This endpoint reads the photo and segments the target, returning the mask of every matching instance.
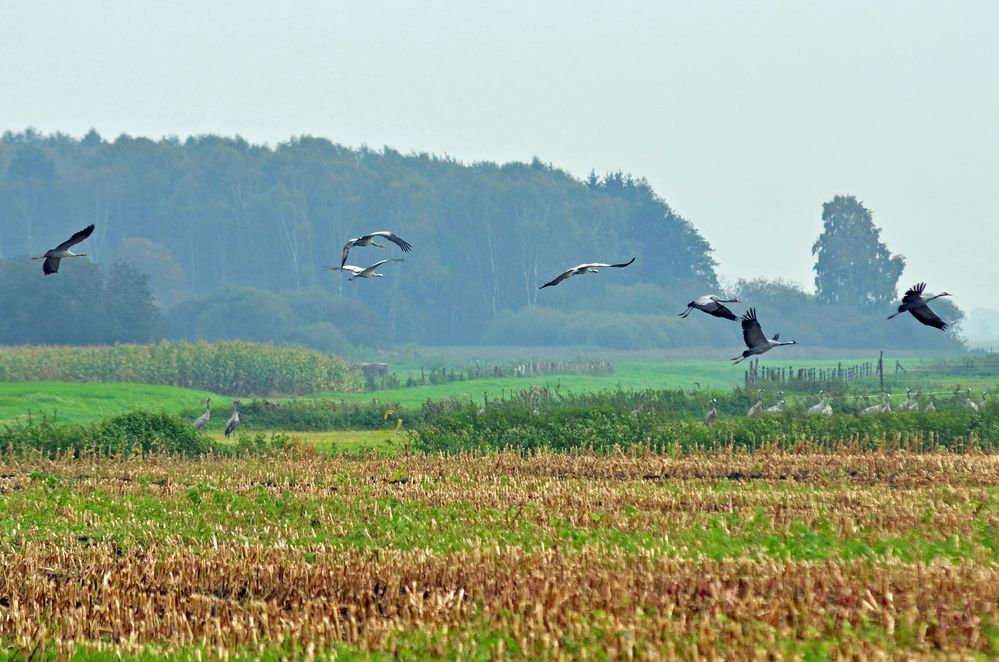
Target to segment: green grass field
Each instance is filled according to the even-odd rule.
[[[199,402],[204,398],[213,395],[202,391],[157,385],[47,382],[0,382],[0,424],[26,420],[29,415],[39,420],[44,416],[62,423],[87,423],[135,409],[176,413],[184,411],[195,411],[200,408]],[[218,396],[212,396],[218,402],[230,401]]]
[[[417,408],[427,401],[454,398],[481,401],[485,393],[494,398],[534,386],[558,388],[563,392],[583,393],[614,389],[711,389],[726,390],[744,383],[744,366],[733,366],[725,360],[698,360],[646,359],[616,362],[614,374],[605,376],[564,376],[486,379],[355,393],[328,392],[309,397],[360,402],[376,399],[382,402],[395,402],[405,408]],[[196,416],[203,397],[213,395],[213,428],[227,417],[232,398],[189,389],[151,385],[48,382],[0,382],[0,423],[10,423],[29,414],[37,418],[43,415],[68,423],[86,423],[137,408]],[[945,393],[957,385],[978,390],[999,386],[999,374],[956,371],[952,374],[934,376],[930,379],[916,376],[921,362],[917,359],[902,359],[914,373],[908,376],[888,374],[886,388],[899,398],[904,397],[906,385],[924,389],[929,386]],[[777,361],[770,359],[765,365],[795,369],[799,367],[834,368],[839,360]],[[850,388],[873,393],[877,391],[877,379],[855,381]],[[419,366],[402,364],[392,370],[403,380],[409,375],[419,375]],[[861,363],[860,358],[841,361],[846,366]]]

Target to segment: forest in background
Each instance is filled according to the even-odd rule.
[[[29,131],[3,134],[0,146],[0,306],[15,313],[0,323],[1,344],[139,342],[161,338],[204,340],[238,339],[304,345],[335,353],[408,344],[568,345],[628,349],[740,346],[738,324],[698,314],[681,321],[676,316],[691,298],[720,289],[710,246],[689,220],[678,215],[644,180],[617,173],[579,180],[537,159],[529,163],[463,163],[449,158],[344,147],[321,138],[301,137],[272,148],[214,135],[156,141],[122,135],[111,142],[92,131],[81,139]],[[737,281],[729,292],[757,308],[766,330],[814,347],[900,347],[935,350],[960,348],[960,340],[906,320],[886,323],[902,262],[882,245],[868,211],[851,197],[837,197],[823,209],[827,241],[817,243],[817,295],[780,281]],[[414,245],[403,264],[384,265],[385,278],[347,282],[343,273],[323,271],[336,263],[346,238],[389,228]],[[66,259],[59,275],[43,278],[38,263],[28,261],[90,222],[97,228],[85,246],[95,263]],[[623,261],[636,256],[634,267],[575,279],[543,292],[539,286],[569,266],[586,261]],[[355,248],[349,262],[363,266],[401,253],[391,243],[387,249]],[[61,318],[59,306],[71,306],[79,322],[44,325],[46,318]],[[942,317],[957,321],[961,314],[950,302],[941,302]],[[103,289],[98,306],[83,305],[92,287]],[[863,228],[836,235],[838,223]],[[132,313],[115,317],[105,311],[116,306]]]

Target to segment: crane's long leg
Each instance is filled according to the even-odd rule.
[[[683,313],[679,314],[679,317],[684,318],[686,318],[690,313],[693,309],[693,307],[688,307]]]

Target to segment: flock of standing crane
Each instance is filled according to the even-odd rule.
[[[937,411],[935,395],[931,393],[924,396],[923,392],[915,391],[910,386],[907,390],[905,401],[892,408],[891,394],[881,393],[878,403],[870,405],[868,395],[863,396],[864,406],[857,410],[858,415],[874,415],[895,412],[929,413]],[[986,406],[989,393],[986,389],[980,393],[980,399],[976,401],[971,389],[967,387],[962,398],[959,387],[954,393],[949,407],[977,412]],[[747,417],[756,417],[786,411],[787,404],[782,390],[777,392],[774,405],[766,407],[764,402],[763,389],[759,387],[757,400],[746,412]],[[833,409],[827,392],[819,390],[819,401],[805,410],[807,415],[833,415]],[[717,399],[712,399],[710,408],[704,418],[705,423],[710,423],[718,419]]]
[[[781,341],[779,332],[769,339],[763,332],[754,307],[750,308],[739,318],[724,304],[741,303],[737,298],[723,299],[713,293],[696,298],[687,304],[687,309],[678,316],[686,319],[695,308],[714,317],[735,321],[741,320],[743,339],[747,347],[740,355],[732,358],[735,365],[749,357],[765,353],[776,347],[799,344],[796,340]],[[367,267],[346,264],[351,248],[369,246],[386,247],[379,239],[394,243],[405,253],[411,252],[412,245],[391,231],[378,231],[350,239],[343,245],[340,266],[325,269],[350,272],[349,282],[359,278],[384,277],[376,268],[390,262],[403,262],[406,258],[390,258],[379,260]],[[906,291],[896,312],[889,316],[889,320],[907,311],[921,323],[945,331],[950,327],[928,305],[932,300],[951,295],[947,292],[924,298],[926,283],[920,282]],[[75,253],[70,249],[92,235],[95,226],[91,224],[41,256],[31,258],[43,260],[44,275],[57,274],[62,258],[87,256],[86,252]],[[556,286],[572,276],[596,273],[602,268],[626,268],[635,261],[634,257],[623,263],[584,263],[568,269],[543,285],[539,289]],[[764,409],[762,397],[746,412],[749,417],[784,411],[786,403],[781,392],[774,405]],[[880,403],[866,407],[859,413],[874,414],[891,411],[890,397],[883,393]],[[806,411],[810,415],[831,415],[832,407],[820,391],[820,401]],[[232,434],[239,425],[238,401],[234,401],[232,414],[225,427],[225,436]],[[896,410],[915,411],[920,408],[918,393],[914,400],[910,389],[906,402],[898,406]],[[205,399],[205,412],[193,423],[196,428],[203,430],[210,420],[210,399]],[[704,421],[710,422],[718,418],[717,403],[714,399]],[[973,400],[969,389],[966,404],[967,408],[977,411],[980,405]],[[935,410],[932,393],[923,410]]]

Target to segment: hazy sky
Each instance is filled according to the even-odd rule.
[[[184,2],[0,0],[0,129],[62,131],[78,137],[93,126],[109,139],[122,132],[150,136],[220,133],[272,144],[306,133],[345,144],[447,154],[468,162],[543,159],[578,176],[620,170],[646,177],[661,196],[696,225],[712,245],[723,277],[781,276],[812,288],[810,248],[821,229],[821,203],[839,193],[854,193],[872,209],[889,247],[909,260],[902,285],[925,279],[933,290],[948,289],[962,308],[999,307],[989,291],[999,280],[995,251],[999,242],[999,2],[606,2],[511,0],[500,2]]]

